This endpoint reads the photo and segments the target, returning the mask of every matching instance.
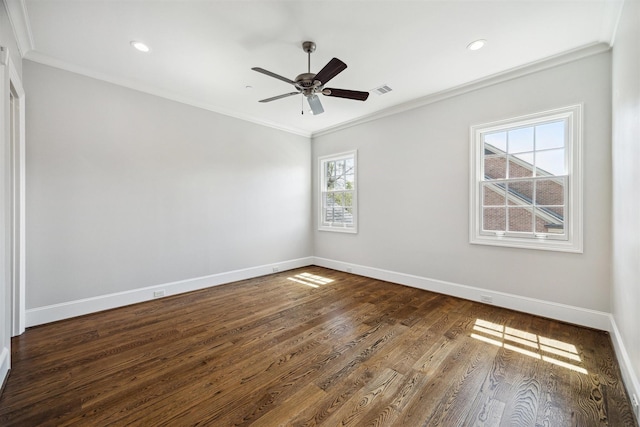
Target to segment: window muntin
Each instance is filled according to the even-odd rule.
[[[356,165],[356,151],[319,158],[320,180],[320,210],[319,229],[328,231],[357,232],[357,219]]]
[[[471,243],[491,244],[581,252],[582,248],[581,229],[580,138],[580,105],[491,124],[472,127],[472,173],[470,236]]]

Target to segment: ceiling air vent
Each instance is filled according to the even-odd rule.
[[[372,92],[378,95],[383,95],[393,90],[386,84],[381,86],[380,86],[372,90]]]

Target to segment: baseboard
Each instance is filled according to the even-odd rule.
[[[164,290],[166,296],[197,290],[226,283],[253,278],[273,273],[276,268],[281,272],[314,264],[320,266],[426,290],[480,302],[480,295],[491,297],[493,305],[611,332],[611,317],[608,313],[500,292],[418,276],[318,257],[306,257],[298,259],[226,272],[202,277],[161,284],[143,288],[30,309],[26,310],[26,326],[29,327],[154,299],[154,291]]]
[[[0,397],[4,387],[10,368],[10,352],[7,347],[3,347],[0,353]]]
[[[56,304],[26,310],[26,326],[30,327],[78,316],[138,303],[154,299],[154,291],[164,290],[165,296],[169,296],[233,282],[271,274],[275,271],[284,271],[311,265],[313,261],[313,256],[243,269],[179,281],[161,284],[148,287]]]
[[[628,394],[630,397],[634,395],[640,398],[640,381],[633,367],[633,365],[625,347],[624,342],[617,327],[614,316],[610,314],[610,333],[616,355],[621,372],[622,378]],[[637,421],[640,423],[639,415],[636,413]]]
[[[610,331],[610,314],[603,312],[568,305],[479,288],[450,282],[386,270],[337,261],[318,257],[314,257],[314,264],[320,266],[382,280],[474,301],[481,302],[481,295],[491,297],[493,305],[592,328],[601,330]]]

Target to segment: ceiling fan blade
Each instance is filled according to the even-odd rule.
[[[319,98],[317,95],[313,95],[308,97],[307,96],[308,102],[312,111],[313,115],[317,115],[323,113],[324,111],[323,107]]]
[[[369,95],[369,92],[365,92],[359,91],[349,90],[330,88],[325,88],[325,92],[327,90],[331,92],[325,95],[330,96],[350,99],[362,101],[366,101]]]
[[[314,80],[319,80],[323,86],[324,85],[341,72],[348,67],[346,64],[337,58],[333,58],[325,66],[314,78]]]
[[[280,80],[290,84],[295,85],[295,82],[287,78],[269,71],[259,67],[253,67],[252,70],[253,70],[266,75]]]
[[[300,94],[298,93],[300,92],[293,92],[285,94],[284,94],[261,100],[257,101],[263,103],[269,102],[287,97]]]

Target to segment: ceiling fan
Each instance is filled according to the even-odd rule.
[[[298,91],[284,94],[260,100],[259,102],[264,103],[300,94],[304,95],[307,99],[312,112],[315,116],[324,112],[318,93],[329,96],[364,101],[368,98],[369,94],[368,92],[331,88],[325,88],[325,84],[345,69],[348,68],[346,64],[337,58],[332,59],[316,74],[311,73],[310,68],[310,54],[316,50],[316,44],[310,41],[306,41],[301,44],[303,49],[308,55],[308,71],[297,76],[294,81],[259,67],[252,67],[253,70],[293,85]]]

